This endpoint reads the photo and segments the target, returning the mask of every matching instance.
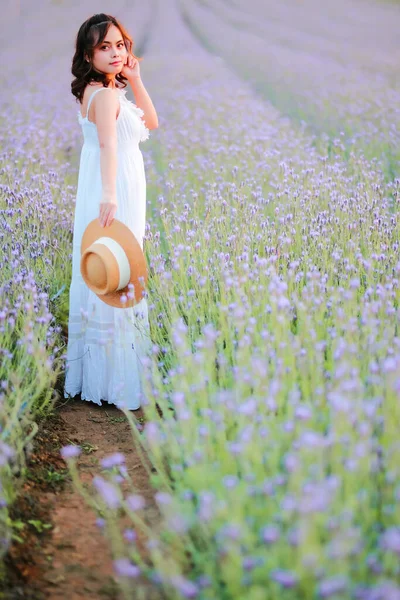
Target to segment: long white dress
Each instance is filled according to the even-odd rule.
[[[82,127],[84,140],[81,152],[75,212],[73,237],[72,276],[69,293],[69,309],[68,338],[64,398],[73,397],[80,393],[82,399],[101,405],[101,400],[117,405],[121,402],[127,409],[138,409],[145,397],[143,390],[144,366],[141,359],[148,354],[151,347],[149,330],[148,307],[146,297],[132,308],[117,308],[108,305],[86,286],[80,272],[80,246],[83,233],[88,223],[99,216],[99,204],[102,192],[102,185],[100,165],[100,150],[96,124],[88,120],[89,108],[94,95],[108,88],[99,88],[93,92],[89,100],[85,118],[78,109],[78,119]],[[143,239],[145,231],[146,205],[146,183],[143,157],[138,143],[147,140],[150,134],[142,119],[143,111],[126,98],[126,90],[118,89],[120,109],[117,119],[117,200],[118,206],[115,216],[132,230],[143,250]]]

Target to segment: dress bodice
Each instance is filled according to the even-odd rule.
[[[117,130],[117,139],[118,147],[126,144],[131,146],[135,146],[149,138],[149,131],[142,118],[144,114],[143,110],[126,98],[126,91],[117,87],[120,104],[120,109],[119,114],[116,120]],[[78,109],[78,120],[82,127],[84,139],[84,145],[99,148],[99,143],[96,123],[88,120],[89,111],[91,102],[95,94],[107,88],[99,88],[93,92],[89,99],[86,113],[86,117],[82,117],[81,111]]]

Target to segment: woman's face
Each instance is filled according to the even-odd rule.
[[[127,50],[121,32],[113,23],[109,28],[104,40],[94,51],[93,60],[93,65],[94,69],[100,72],[115,76],[117,74],[121,71],[127,57]],[[111,64],[116,62],[119,64]]]

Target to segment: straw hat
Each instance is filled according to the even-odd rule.
[[[147,270],[146,261],[141,246],[131,230],[119,220],[114,219],[110,226],[102,227],[98,218],[89,223],[82,236],[80,270],[86,285],[103,301],[109,305],[120,308],[132,307],[140,301],[147,282]],[[127,301],[123,303],[120,298],[124,293],[127,297]]]

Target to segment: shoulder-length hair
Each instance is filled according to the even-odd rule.
[[[115,17],[102,13],[94,15],[88,19],[81,25],[76,38],[75,49],[75,53],[73,57],[71,71],[75,78],[71,84],[71,93],[82,103],[83,94],[87,84],[93,81],[102,82],[104,87],[108,87],[109,83],[106,78],[106,74],[94,70],[92,62],[95,49],[101,45],[107,34],[109,28],[113,23],[120,31],[128,53],[139,61],[143,60],[134,55],[132,51],[133,45],[133,39],[122,25]],[[127,79],[119,73],[114,78],[123,85],[119,86],[125,88],[127,84]],[[85,59],[88,58],[89,62]]]

